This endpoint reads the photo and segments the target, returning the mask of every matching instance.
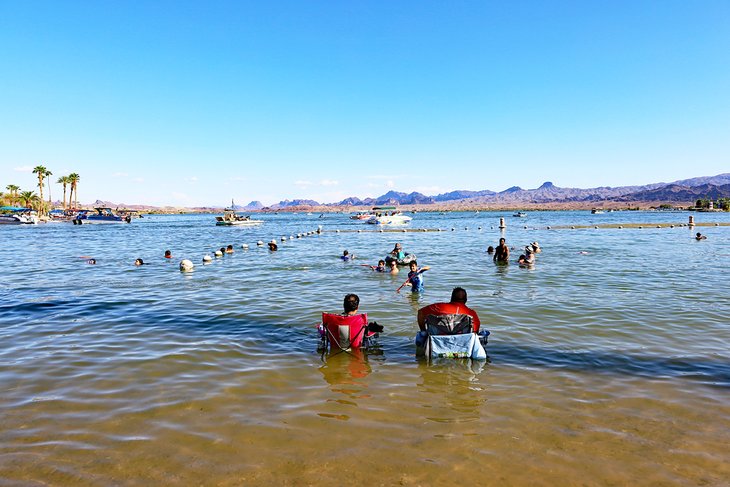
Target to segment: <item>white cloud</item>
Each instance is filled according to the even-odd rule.
[[[385,186],[388,188],[394,188],[395,186],[395,184],[393,180],[388,180],[387,182],[386,180]]]
[[[312,185],[313,184],[311,181],[299,180],[294,182],[294,185],[302,188],[306,188]]]
[[[323,186],[335,186],[339,184],[339,182],[335,180],[331,180],[325,179],[326,180],[321,180],[319,184]]]
[[[136,178],[135,178],[132,180],[133,182],[142,183],[144,182],[144,179],[140,177]]]
[[[193,176],[185,179],[186,181],[191,182],[195,182],[199,181],[199,178],[195,176]]]
[[[246,178],[239,176],[229,177],[229,181],[239,182],[246,181]]]
[[[116,172],[112,174],[112,177],[116,178],[123,177],[127,177],[128,175],[128,173],[122,172]]]
[[[15,166],[14,171],[19,172],[28,172],[28,173],[32,172],[33,168],[34,167],[28,166],[19,166],[21,167],[16,167]]]

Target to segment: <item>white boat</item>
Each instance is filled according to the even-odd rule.
[[[350,216],[350,219],[362,221],[364,221],[368,220],[374,216],[370,211],[362,211],[354,214]]]
[[[404,215],[394,207],[374,207],[372,210],[373,216],[366,222],[370,224],[389,225],[403,225],[409,223],[413,218],[405,215]]]
[[[93,209],[97,212],[96,213],[86,210],[79,211],[76,217],[71,222],[76,225],[85,224],[98,224],[121,223],[130,223],[132,218],[128,216],[125,218],[115,214],[110,207],[97,207]]]
[[[29,208],[7,206],[3,207],[0,207],[0,224],[13,224],[17,225],[22,224],[37,224],[39,220],[36,211]]]
[[[603,210],[599,209],[592,209],[591,212],[593,214],[603,214],[604,212]]]
[[[515,217],[519,217],[522,218],[527,217],[527,213],[523,212],[518,212],[512,215]]]
[[[237,214],[232,208],[225,208],[223,216],[216,216],[216,225],[221,226],[255,226],[264,223],[263,220],[254,220],[249,217],[251,216],[245,216]]]

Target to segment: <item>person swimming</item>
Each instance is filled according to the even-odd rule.
[[[145,264],[142,258],[137,258],[134,263],[135,266],[140,266]]]
[[[233,245],[228,245],[226,249],[225,248],[225,253],[234,253]]]
[[[695,238],[698,241],[702,240],[707,239],[707,237],[703,235],[699,232],[697,232]]]
[[[164,254],[164,257],[168,259],[170,259],[172,258],[172,254],[170,250],[166,250]]]

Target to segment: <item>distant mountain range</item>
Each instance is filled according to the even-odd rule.
[[[691,203],[701,198],[709,198],[713,199],[730,197],[730,172],[714,176],[688,179],[667,183],[656,183],[640,186],[600,187],[587,189],[558,187],[551,182],[545,182],[537,189],[525,189],[515,186],[500,192],[485,190],[478,191],[458,190],[433,196],[428,196],[417,192],[407,193],[391,191],[377,198],[366,198],[350,197],[336,203],[322,204],[312,200],[295,199],[282,201],[269,208],[275,210],[293,207],[320,206],[373,206],[396,205],[425,205],[448,202],[458,203],[509,206],[517,206],[521,204],[578,203],[589,204],[610,201],[622,202],[681,203]],[[254,201],[241,209],[256,210],[265,208],[260,202]]]

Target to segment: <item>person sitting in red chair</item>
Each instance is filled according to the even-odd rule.
[[[359,314],[359,297],[355,294],[347,294],[344,299],[343,303],[344,313],[340,315],[329,313],[322,313],[322,322],[325,336],[330,345],[330,348],[344,350],[348,350],[363,346],[363,339],[374,335],[384,328],[376,323],[368,324],[367,314]]]

